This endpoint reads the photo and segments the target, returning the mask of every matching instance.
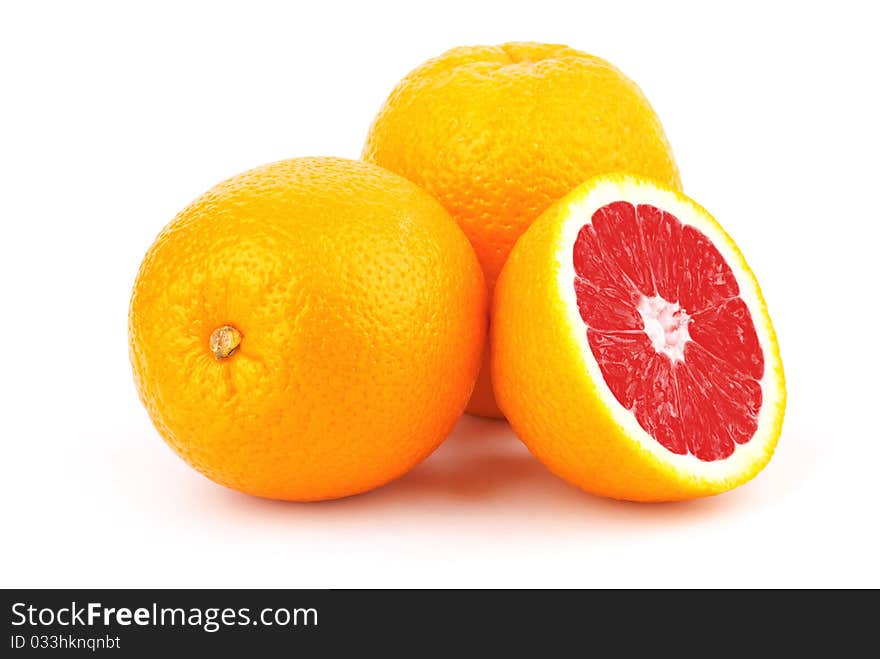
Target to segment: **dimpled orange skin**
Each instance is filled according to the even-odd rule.
[[[434,199],[405,179],[368,163],[328,158],[302,158],[265,165],[220,184],[186,208],[161,233],[143,261],[134,288],[129,314],[130,356],[139,395],[161,435],[184,460],[212,480],[239,491],[263,497],[301,501],[337,498],[369,490],[402,475],[438,447],[463,411],[475,383],[486,332],[486,290],[477,260],[463,233]],[[216,330],[229,326],[240,334],[240,344],[225,358],[214,355]]]
[[[498,46],[458,47],[423,64],[400,81],[373,122],[362,157],[401,174],[431,192],[456,219],[472,243],[483,268],[490,293],[514,243],[535,218],[566,193],[594,175],[612,171],[626,171],[656,180],[678,190],[681,186],[678,171],[660,122],[638,86],[606,61],[565,46],[534,43],[511,43]],[[492,394],[487,355],[468,412],[484,416],[502,417]]]

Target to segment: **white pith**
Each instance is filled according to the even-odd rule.
[[[558,289],[565,303],[568,323],[590,377],[613,419],[633,441],[660,461],[700,481],[724,482],[751,468],[754,463],[766,460],[775,438],[775,428],[781,416],[784,403],[784,390],[781,364],[772,345],[773,331],[755,280],[743,266],[744,260],[732,241],[701,207],[682,197],[644,182],[626,177],[607,178],[588,186],[581,194],[573,193],[566,208],[556,255],[558,264]],[[712,241],[733,271],[740,289],[740,296],[750,310],[765,362],[764,374],[760,382],[763,398],[756,432],[749,442],[737,446],[729,458],[708,462],[702,461],[690,454],[680,455],[668,450],[642,428],[631,411],[620,405],[608,387],[587,340],[587,327],[579,314],[574,286],[573,246],[581,228],[590,222],[595,210],[615,201],[626,201],[634,205],[649,204],[670,212],[684,224],[698,229]]]
[[[644,330],[656,351],[669,357],[672,362],[684,361],[684,349],[686,344],[690,339],[688,328],[690,317],[682,310],[677,302],[670,302],[659,296],[647,297],[643,295],[637,307],[644,324]]]

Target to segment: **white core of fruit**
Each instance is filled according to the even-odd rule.
[[[659,296],[649,297],[642,296],[637,308],[644,323],[644,330],[656,351],[666,355],[674,362],[679,361],[684,361],[684,349],[686,344],[690,339],[688,328],[690,318],[677,302],[670,302]]]

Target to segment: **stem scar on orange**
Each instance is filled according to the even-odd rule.
[[[458,47],[426,62],[407,75],[390,94],[371,126],[362,157],[407,177],[434,195],[458,222],[474,246],[491,292],[512,247],[531,222],[555,201],[589,178],[607,172],[628,171],[680,189],[679,173],[659,119],[638,86],[607,61],[565,46],[535,43],[508,43],[500,46]],[[482,416],[501,416],[492,392],[487,355],[485,363],[467,411]]]
[[[301,501],[335,498],[370,490],[405,473],[437,447],[463,412],[477,376],[486,331],[487,295],[478,261],[461,229],[432,197],[404,178],[369,163],[329,158],[302,158],[262,166],[220,184],[186,208],[162,231],[142,262],[134,287],[129,316],[131,362],[139,395],[157,429],[171,447],[195,469],[225,486],[258,496]]]

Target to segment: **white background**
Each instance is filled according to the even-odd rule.
[[[5,3],[0,11],[0,338],[2,535],[1,586],[240,586],[275,587],[423,586],[880,586],[878,523],[878,248],[880,165],[877,23],[866,3],[733,3],[724,11],[708,3],[548,2],[443,2],[429,3],[144,3],[139,10],[126,3]],[[186,203],[223,178],[267,161],[302,155],[358,156],[371,118],[397,80],[420,62],[453,46],[511,40],[561,42],[610,59],[641,85],[665,124],[688,193],[710,209],[738,241],[762,283],[780,339],[790,391],[787,419],[776,457],[756,480],[727,495],[688,503],[646,506],[596,499],[562,483],[531,458],[503,423],[465,418],[442,448],[403,480],[366,495],[324,504],[290,504],[259,500],[225,490],[193,472],[162,443],[136,398],[127,357],[126,317],[129,293],[140,260],[157,233]]]

